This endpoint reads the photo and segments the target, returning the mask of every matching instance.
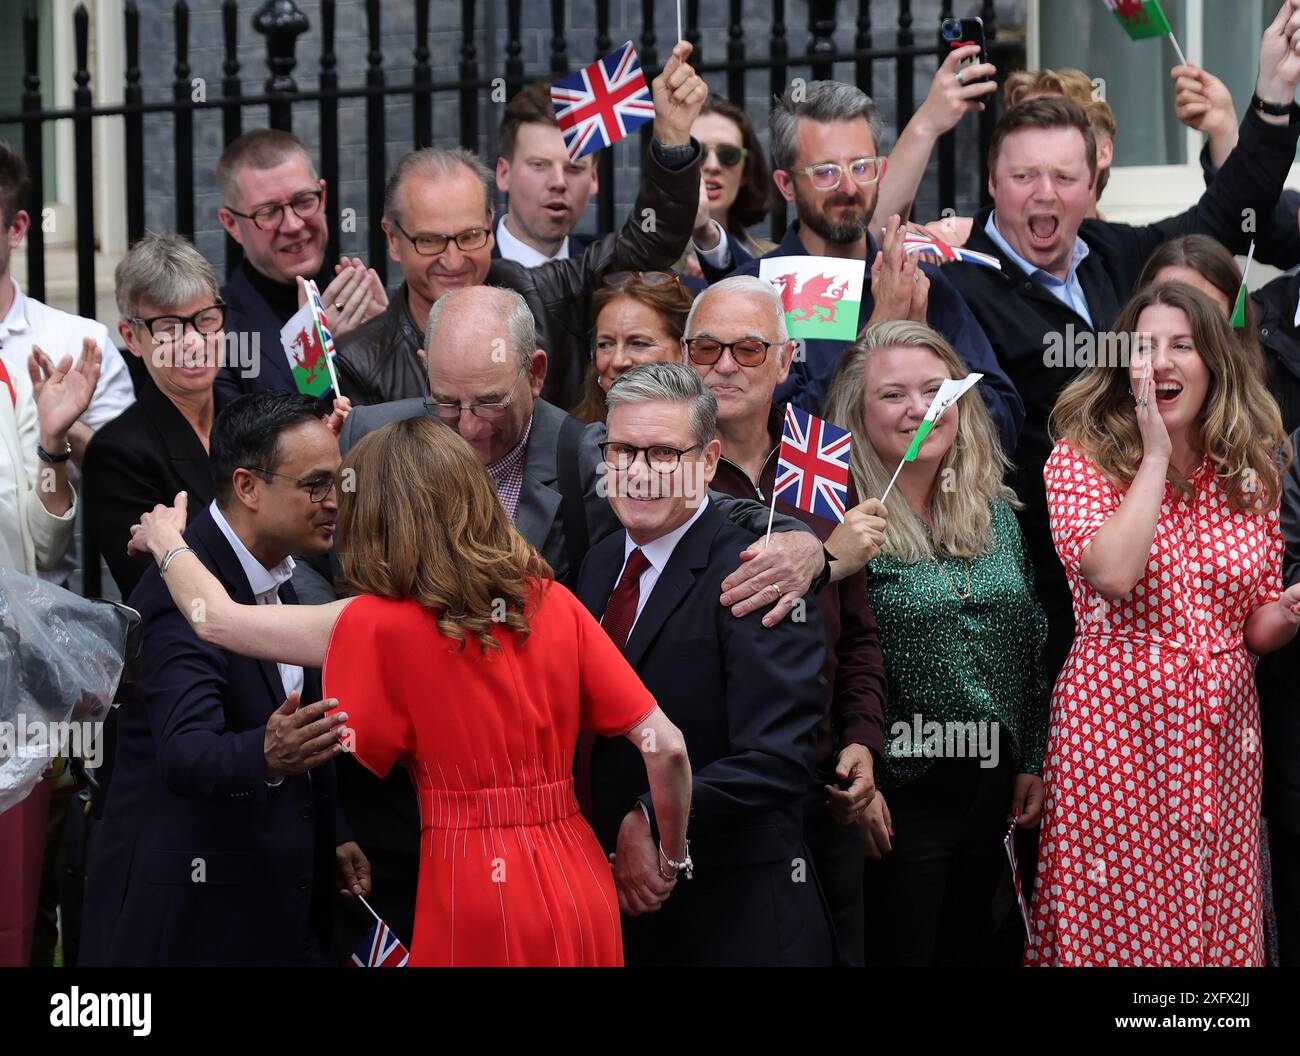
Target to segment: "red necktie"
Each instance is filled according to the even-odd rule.
[[[640,548],[635,548],[629,553],[621,578],[611,594],[601,621],[602,626],[620,650],[624,650],[630,631],[635,621],[640,594],[640,580],[642,573],[651,566]]]

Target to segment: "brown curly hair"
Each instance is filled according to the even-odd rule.
[[[351,591],[397,600],[414,599],[437,614],[439,630],[463,648],[468,633],[486,650],[500,648],[493,632],[503,626],[526,639],[533,610],[553,572],[543,558],[513,527],[480,460],[453,429],[424,416],[390,423],[363,438],[348,454],[341,470],[338,523],[342,572]]]

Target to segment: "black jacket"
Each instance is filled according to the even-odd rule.
[[[1256,309],[1259,344],[1266,364],[1269,388],[1279,405],[1285,430],[1289,433],[1300,427],[1300,332],[1295,323],[1296,308],[1300,294],[1300,274],[1279,276],[1252,294]]]
[[[280,339],[280,330],[298,309],[296,287],[277,283],[260,273],[245,258],[221,290],[221,297],[227,304],[225,332],[239,340],[257,341],[258,355],[250,358],[247,370],[239,363],[226,363],[218,373],[215,389],[223,404],[243,394],[268,390],[296,391],[297,387]],[[318,280],[319,287],[325,290],[325,283]]]
[[[1052,446],[1046,422],[1059,393],[1089,361],[1078,353],[1094,348],[1093,331],[1106,331],[1131,295],[1148,256],[1166,239],[1197,232],[1218,238],[1233,252],[1246,252],[1251,236],[1242,230],[1242,210],[1251,209],[1265,216],[1275,204],[1294,157],[1300,126],[1266,125],[1252,110],[1242,122],[1239,143],[1199,202],[1184,213],[1144,227],[1085,219],[1078,233],[1090,251],[1077,270],[1092,319],[1092,325],[1013,264],[984,231],[991,210],[978,214],[967,248],[999,257],[1002,271],[958,261],[945,266],[944,272],[965,298],[1022,398],[1027,415],[1016,450],[1011,484],[1026,505],[1021,515],[1026,544],[1036,570],[1039,593],[1049,619],[1048,670],[1054,676],[1063,661],[1073,634],[1070,594],[1050,536],[1042,471]]]
[[[208,507],[214,496],[208,453],[196,433],[173,403],[147,379],[135,404],[96,432],[88,446],[83,463],[84,530],[107,563],[124,600],[153,563],[148,554],[127,557],[131,526],[158,503],[171,505],[180,490],[188,492],[188,515],[191,522]]]
[[[638,197],[621,229],[587,245],[581,256],[547,262],[531,268],[498,257],[492,260],[486,284],[514,290],[524,297],[538,322],[539,338],[549,357],[542,398],[562,409],[572,409],[581,401],[594,321],[590,301],[604,274],[617,271],[670,270],[688,243],[694,222],[699,182],[699,146],[693,139],[694,158],[682,167],[671,170],[659,160],[654,145],[643,161]],[[423,341],[423,321],[410,319],[404,289],[391,300],[389,311],[339,341],[338,350],[348,381],[340,375],[340,385],[353,403],[375,403],[427,395],[427,371],[418,353]]]
[[[671,897],[657,913],[623,920],[625,958],[629,965],[830,965],[830,929],[815,879],[806,865],[802,883],[791,878],[808,859],[803,836],[803,803],[815,784],[816,731],[824,710],[825,693],[821,677],[826,645],[815,598],[808,598],[805,622],[786,620],[771,630],[762,626],[760,612],[738,620],[718,603],[718,583],[738,565],[738,553],[753,537],[732,525],[712,501],[677,544],[637,618],[623,652],[667,716],[683,731],[693,770],[690,839],[695,878],[679,882]],[[606,852],[614,851],[621,820],[640,801],[654,819],[645,766],[638,747],[621,738],[599,738],[592,755],[592,801],[595,832]],[[620,530],[594,547],[583,567],[577,596],[600,619],[624,563],[625,533]]]

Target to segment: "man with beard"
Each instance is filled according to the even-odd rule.
[[[929,324],[951,343],[968,369],[986,375],[980,389],[1008,450],[1013,449],[1025,411],[1020,396],[998,364],[990,344],[964,301],[935,265],[921,264],[904,254],[898,219],[893,217],[881,246],[869,230],[885,160],[877,154],[883,128],[879,112],[869,96],[851,84],[831,81],[813,81],[787,91],[770,112],[773,179],[783,198],[796,206],[797,219],[791,223],[779,245],[763,258],[813,255],[871,262],[870,290],[864,284],[858,330],[877,322],[909,318]],[[788,379],[775,392],[777,403],[790,401],[818,415],[846,342],[839,340],[813,339],[804,341],[803,356],[797,353]],[[761,266],[758,259],[738,265],[731,274],[758,275]],[[701,263],[707,279],[714,282],[723,275],[705,261]]]

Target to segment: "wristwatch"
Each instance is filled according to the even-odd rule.
[[[1300,106],[1293,100],[1288,103],[1277,103],[1265,102],[1257,94],[1252,94],[1250,105],[1253,110],[1272,116],[1287,117],[1292,125],[1300,123]]]
[[[825,587],[830,580],[831,574],[831,562],[837,559],[823,544],[823,548],[824,563],[823,568],[813,580],[809,589],[810,593],[815,594]]]
[[[70,443],[65,443],[65,451],[55,454],[51,454],[38,444],[37,452],[40,459],[47,463],[56,464],[68,461],[71,457],[72,453],[72,449]]]

